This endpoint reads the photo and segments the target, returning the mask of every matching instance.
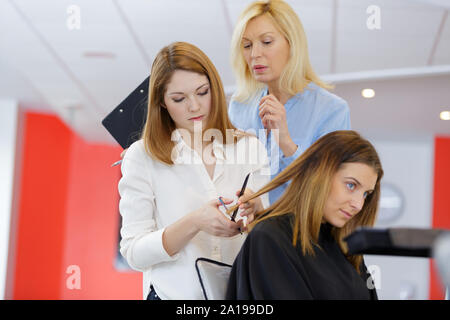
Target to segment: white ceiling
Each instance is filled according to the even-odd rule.
[[[149,73],[152,60],[160,48],[174,41],[186,41],[195,44],[209,56],[218,69],[228,93],[233,91],[234,81],[229,62],[229,45],[233,26],[239,14],[250,1],[231,0],[0,0],[0,99],[9,98],[18,100],[24,107],[57,113],[84,138],[90,141],[115,143],[101,124],[101,120],[133,90]],[[353,128],[374,135],[398,136],[450,134],[450,121],[439,121],[439,112],[450,108],[450,0],[307,0],[295,1],[289,1],[302,20],[308,39],[311,60],[317,73],[336,84],[335,92],[348,101],[351,109]],[[369,30],[366,25],[369,15],[366,10],[371,4],[380,7],[381,30]],[[72,4],[80,8],[80,29],[69,29],[67,25],[72,15],[66,11]],[[368,85],[376,89],[376,97],[370,100],[361,98],[360,90]],[[105,53],[104,57],[94,57],[99,53]]]

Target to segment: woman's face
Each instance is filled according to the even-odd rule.
[[[244,57],[253,76],[258,81],[270,85],[277,85],[277,82],[288,61],[290,54],[290,48],[288,42],[267,16],[263,15],[250,20],[244,32],[242,43]]]
[[[200,122],[203,128],[205,128],[209,117],[211,106],[211,99],[210,84],[208,78],[204,75],[189,71],[181,70],[176,70],[173,74],[167,86],[164,96],[164,100],[165,106],[169,113],[177,128],[188,129],[192,134],[194,131],[194,124]]]
[[[363,163],[344,163],[332,178],[330,194],[326,202],[324,210],[324,220],[334,226],[340,228],[344,226],[350,219],[360,212],[364,204],[366,197],[374,190],[377,179],[377,174],[373,168]]]

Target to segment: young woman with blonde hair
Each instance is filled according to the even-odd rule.
[[[361,255],[348,255],[344,238],[360,227],[372,227],[375,222],[380,194],[380,182],[384,173],[378,155],[372,144],[353,131],[335,131],[320,138],[297,159],[266,186],[243,200],[248,200],[262,195],[285,183],[290,182],[284,194],[267,209],[257,213],[257,217],[251,225],[251,230],[232,268],[227,295],[227,299],[373,299],[377,298]]]
[[[350,118],[348,105],[344,100],[326,90],[332,87],[325,83],[315,74],[309,59],[306,36],[301,21],[295,12],[286,2],[279,0],[253,2],[242,12],[236,24],[231,43],[231,61],[237,82],[237,87],[229,106],[229,115],[232,122],[238,129],[255,131],[266,146],[271,163],[272,177],[274,177],[292,162],[316,140],[328,132],[350,129]],[[271,203],[278,199],[287,185],[282,185],[268,193]],[[258,131],[266,131],[262,136]]]
[[[228,263],[233,262],[245,238],[239,231],[246,228],[241,220],[233,221],[221,211],[219,197],[223,197],[224,204],[230,204],[240,188],[247,174],[251,172],[246,194],[261,187],[269,181],[267,155],[264,147],[256,137],[246,134],[238,134],[228,118],[226,102],[222,84],[216,69],[206,55],[196,47],[186,42],[176,42],[160,50],[153,63],[150,77],[147,119],[141,139],[130,146],[124,156],[121,168],[122,177],[119,183],[120,202],[119,207],[122,219],[120,251],[132,268],[143,272],[143,287],[144,299],[203,299],[201,289],[195,270],[195,260],[200,256]],[[267,195],[246,203],[244,212],[251,223],[253,213],[268,206]]]

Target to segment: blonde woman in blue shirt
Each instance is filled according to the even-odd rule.
[[[348,105],[343,99],[327,91],[331,86],[321,81],[314,71],[309,60],[306,36],[300,19],[291,7],[283,1],[257,1],[250,4],[241,14],[234,29],[231,46],[231,60],[237,83],[237,89],[231,100],[229,107],[229,115],[232,122],[238,129],[255,132],[265,145],[271,162],[271,171],[272,177],[276,176],[320,137],[332,131],[350,129],[350,118]],[[287,186],[284,185],[268,193],[271,204],[278,199]]]

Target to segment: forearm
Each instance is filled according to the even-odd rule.
[[[165,251],[171,256],[177,253],[199,232],[199,228],[195,225],[195,217],[196,211],[183,217],[167,227],[166,228],[163,234],[163,244]]]
[[[279,145],[284,155],[284,157],[289,157],[293,155],[297,150],[298,147],[290,137],[289,137],[282,139],[281,137]]]

